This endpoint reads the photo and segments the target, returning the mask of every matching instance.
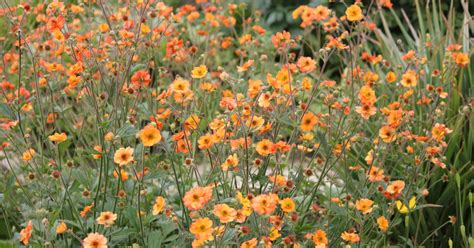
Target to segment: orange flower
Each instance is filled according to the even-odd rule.
[[[152,125],[146,125],[139,133],[139,137],[144,146],[149,147],[154,145],[159,142],[162,138],[162,137],[159,130],[155,127]]]
[[[295,209],[295,205],[294,201],[290,198],[285,198],[279,202],[281,207],[282,211],[286,213],[290,213],[294,211]]]
[[[218,204],[214,206],[214,208],[213,213],[218,217],[221,223],[228,223],[234,221],[237,215],[237,211],[233,208],[230,207],[226,204]]]
[[[83,248],[105,248],[109,247],[107,245],[108,242],[107,239],[104,235],[97,233],[89,233],[87,237],[82,241],[82,244]]]
[[[80,213],[81,217],[83,217],[83,219],[92,208],[93,206],[93,204],[89,205],[86,205],[82,211]]]
[[[134,149],[129,147],[128,147],[126,148],[120,148],[115,152],[114,157],[114,162],[120,166],[126,165],[132,162],[134,158],[133,159],[133,155]]]
[[[364,214],[367,214],[373,211],[372,210],[373,201],[369,199],[363,198],[364,199],[357,200],[356,203],[356,208]]]
[[[305,73],[309,73],[316,69],[316,63],[312,58],[308,57],[300,57],[297,62],[297,65],[301,72]]]
[[[379,227],[379,228],[382,232],[386,232],[387,231],[389,226],[389,221],[383,216],[379,216],[381,217],[377,218],[377,223]]]
[[[133,76],[131,77],[131,81],[135,88],[139,88],[143,86],[148,87],[151,81],[151,77],[147,70],[140,70],[136,72],[135,72]]]
[[[117,214],[113,214],[115,213],[108,211],[104,211],[106,212],[102,212],[100,215],[96,220],[98,224],[103,225],[106,227],[109,227],[115,224],[115,220],[117,219]]]
[[[304,131],[311,131],[318,122],[318,117],[311,112],[309,111],[305,113],[301,120],[300,128]]]
[[[394,128],[390,126],[383,126],[379,131],[379,136],[384,142],[389,143],[396,140],[397,137],[395,128]]]
[[[263,140],[257,143],[256,148],[257,153],[261,155],[262,156],[267,156],[274,153],[275,152],[274,145],[271,141],[267,139],[263,139]]]
[[[215,140],[214,141],[214,136],[211,134],[206,134],[202,136],[198,139],[198,147],[201,149],[207,149],[211,148],[214,144]]]
[[[122,182],[124,182],[128,180],[129,179],[129,175],[128,174],[125,170],[121,170],[120,173],[121,174],[120,178]],[[116,178],[118,178],[118,174],[117,170],[114,170],[113,175]]]
[[[233,155],[229,155],[225,161],[221,166],[223,171],[227,171],[229,167],[236,167],[238,165],[239,161],[239,160],[236,154],[231,154]]]
[[[61,221],[59,225],[56,228],[56,233],[58,234],[62,234],[68,230],[68,228],[65,222],[63,221]]]
[[[369,86],[368,85],[364,85],[360,90],[358,96],[362,104],[367,105],[372,105],[375,103],[376,99],[375,91]]]
[[[289,32],[285,31],[281,32],[278,32],[274,35],[273,35],[271,39],[273,44],[275,48],[279,49],[280,48],[285,48],[289,43],[291,38],[291,34]]]
[[[191,73],[192,73],[192,78],[197,78],[197,79],[205,77],[208,71],[207,67],[205,65],[201,65],[199,66],[194,68]]]
[[[466,53],[457,52],[452,54],[452,57],[456,64],[461,67],[464,67],[469,64],[469,55]]]
[[[183,198],[184,205],[190,210],[198,210],[202,208],[211,199],[212,195],[212,188],[210,187],[195,187],[187,192]]]
[[[209,239],[211,236],[213,232],[213,221],[206,217],[204,218],[200,218],[193,222],[190,227],[190,232],[198,239]]]
[[[432,129],[431,132],[432,136],[436,141],[440,142],[444,139],[445,135],[450,133],[453,131],[448,128],[444,124],[436,123]]]
[[[158,196],[155,200],[155,204],[153,206],[152,214],[155,215],[157,215],[161,213],[164,209],[166,205],[165,199],[161,196]]]
[[[402,75],[402,79],[400,82],[403,86],[407,88],[414,87],[417,85],[417,78],[416,71],[412,70],[408,70],[407,72]]]
[[[323,246],[321,247],[326,247],[328,243],[327,235],[326,234],[323,230],[319,229],[318,228],[312,236],[312,240],[317,247],[320,247],[322,244]]]
[[[25,151],[22,155],[22,160],[27,161],[31,160],[36,153],[36,151],[34,149],[30,148],[29,149]]]
[[[372,116],[376,114],[377,108],[372,105],[368,105],[364,104],[363,106],[357,106],[356,108],[356,112],[360,114],[363,118],[367,120]]]
[[[353,4],[346,9],[345,13],[348,20],[352,22],[359,21],[363,19],[364,17],[362,10],[358,5]]]
[[[392,83],[396,81],[397,78],[395,73],[393,71],[389,71],[391,72],[388,72],[385,78],[385,79],[388,83]]]
[[[56,132],[52,135],[51,135],[48,137],[50,141],[54,142],[59,143],[63,142],[67,140],[67,136],[64,132],[60,134]]]
[[[341,234],[341,238],[346,241],[352,243],[356,243],[360,241],[360,238],[358,234],[354,232],[344,232]]]
[[[28,245],[29,243],[29,239],[31,238],[33,225],[31,220],[30,220],[25,228],[20,231],[20,240],[24,245]]]
[[[400,195],[405,186],[405,182],[401,180],[397,180],[393,182],[388,186],[387,187],[386,192],[393,196],[394,194],[395,196]]]
[[[384,176],[384,170],[379,168],[375,166],[372,166],[367,174],[368,174],[369,180],[369,181],[374,182],[378,182],[383,180]]]
[[[270,194],[262,194],[252,199],[252,207],[255,212],[261,215],[268,215],[272,213],[276,209],[278,201],[278,197],[276,195]]]
[[[200,121],[200,119],[197,115],[193,114],[187,118],[184,123],[185,129],[197,129],[199,125]]]
[[[188,91],[191,85],[189,81],[181,78],[182,77],[177,77],[170,86],[170,89],[174,92],[180,93],[184,93],[184,92]]]
[[[240,248],[256,248],[258,243],[258,240],[255,238],[253,238],[244,242],[240,245]]]

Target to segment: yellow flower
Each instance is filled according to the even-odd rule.
[[[410,199],[409,204],[409,206],[408,207],[399,200],[396,201],[396,206],[399,212],[403,214],[406,214],[412,211],[413,211],[416,206],[416,197],[414,196]]]
[[[272,226],[271,231],[269,235],[270,240],[273,241],[280,237],[281,235],[278,230],[278,228],[277,230],[274,226],[273,228]]]
[[[197,79],[205,77],[208,71],[207,67],[204,65],[199,65],[201,66],[195,67],[192,71],[192,78],[199,78]]]
[[[359,21],[363,19],[364,17],[362,10],[358,5],[353,4],[347,8],[345,13],[348,20],[352,22]]]
[[[160,141],[162,137],[159,130],[155,127],[152,125],[146,125],[139,133],[139,137],[144,146],[149,147],[154,145]]]
[[[52,135],[51,135],[48,137],[50,141],[59,143],[63,142],[67,140],[67,136],[64,132],[59,134],[59,133],[56,132]]]
[[[120,148],[115,152],[114,157],[114,161],[115,163],[120,165],[121,166],[126,165],[132,162],[133,160],[133,153],[134,149],[132,148],[129,147],[125,148]]]
[[[155,215],[157,215],[161,213],[164,209],[166,205],[165,199],[163,197],[159,196],[158,196],[155,201],[155,204],[153,206],[153,210],[152,214]]]

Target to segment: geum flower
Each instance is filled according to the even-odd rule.
[[[199,187],[199,186],[192,189],[185,193],[185,196],[183,197],[183,201],[186,208],[193,211],[198,210],[205,206],[212,196],[212,188],[208,186],[209,187]]]

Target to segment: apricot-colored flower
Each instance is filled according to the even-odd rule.
[[[252,207],[255,212],[261,215],[268,215],[272,213],[276,209],[278,201],[278,197],[276,195],[270,194],[262,194],[258,196],[257,196],[252,199]]]
[[[194,68],[191,73],[192,73],[192,78],[201,78],[205,77],[208,71],[207,67],[205,65],[201,65],[199,66]]]
[[[206,217],[204,218],[200,218],[193,222],[190,227],[190,232],[198,239],[207,238],[211,236],[213,232],[213,221]]]
[[[258,243],[258,240],[255,238],[253,238],[244,242],[240,245],[240,248],[256,248]]]
[[[294,201],[290,198],[285,198],[279,201],[282,211],[286,213],[290,213],[294,211],[295,209],[295,205]]]
[[[274,153],[275,149],[274,148],[274,143],[267,139],[263,139],[263,140],[257,143],[256,148],[257,153],[261,155],[262,156],[267,156]]]
[[[215,140],[214,141],[214,136],[211,134],[206,134],[202,136],[198,139],[198,147],[201,149],[207,149],[211,148],[214,144]]]
[[[182,93],[188,91],[191,85],[189,81],[184,79],[180,77],[177,77],[170,86],[170,89],[174,91],[172,92]]]
[[[89,205],[86,205],[82,211],[80,212],[80,216],[84,218],[87,214],[88,213],[89,213],[93,206],[93,204]]]
[[[379,227],[379,228],[382,232],[386,232],[387,231],[389,226],[389,221],[383,216],[381,216],[377,218],[377,223]]]
[[[58,234],[62,234],[68,230],[68,228],[65,222],[63,221],[61,221],[56,228],[56,233]]]
[[[104,235],[97,233],[89,233],[87,237],[82,241],[82,246],[85,248],[107,248],[108,243],[107,239]]]
[[[397,136],[395,128],[394,128],[390,126],[383,126],[379,131],[379,136],[384,142],[388,143],[392,142],[396,140]]]
[[[363,106],[357,106],[356,108],[356,112],[360,114],[363,118],[367,120],[372,116],[376,114],[377,108],[372,105],[368,105],[364,104]]]
[[[368,85],[364,85],[360,90],[358,96],[362,104],[367,105],[372,105],[375,103],[376,99],[375,91],[369,86]]]
[[[392,195],[397,195],[401,194],[401,193],[405,186],[405,182],[401,180],[397,180],[393,182],[388,186],[387,185],[386,192],[387,192]]]
[[[53,134],[48,137],[50,141],[58,143],[62,142],[67,140],[67,136],[66,133],[62,132],[64,133],[57,133],[57,132]]]
[[[165,199],[163,197],[159,196],[155,199],[155,204],[153,205],[152,212],[153,215],[157,215],[161,213],[164,209],[166,205]]]
[[[354,4],[353,4],[346,9],[345,13],[348,20],[352,22],[359,21],[363,19],[364,17],[362,10],[358,5]]]
[[[368,213],[372,212],[372,206],[374,202],[373,201],[369,199],[363,198],[364,199],[357,200],[356,203],[356,208],[364,214],[368,214]]]
[[[417,84],[417,78],[416,71],[412,70],[408,70],[407,72],[402,75],[402,79],[400,82],[403,86],[408,88],[413,87],[415,87]]]
[[[300,126],[301,130],[306,131],[311,131],[318,122],[318,117],[312,113],[313,112],[307,111],[302,117]]]
[[[36,153],[36,151],[34,149],[30,148],[26,150],[22,155],[22,160],[26,161],[30,161]]]
[[[139,88],[143,86],[148,87],[151,81],[151,77],[147,70],[140,70],[136,72],[135,72],[133,76],[131,77],[131,81],[135,88]]]
[[[30,220],[25,228],[20,231],[20,240],[24,245],[28,245],[29,243],[29,239],[31,238],[33,225],[31,220]]]
[[[127,165],[133,161],[133,155],[134,149],[129,147],[125,148],[120,148],[115,152],[114,157],[114,162],[120,166]]]
[[[233,208],[230,207],[226,204],[218,204],[214,206],[214,208],[213,213],[218,217],[220,222],[223,223],[228,223],[234,221],[237,215],[237,211]]]
[[[456,64],[461,67],[464,67],[469,64],[469,55],[467,53],[457,52],[452,54],[452,57]]]
[[[150,124],[150,125],[145,126],[139,133],[139,137],[144,146],[149,147],[154,145],[159,142],[162,138],[160,131],[154,126]]]
[[[447,125],[436,123],[433,127],[431,131],[432,136],[436,141],[440,142],[444,139],[445,135],[450,133],[453,131],[445,126]]]
[[[316,68],[316,63],[312,58],[308,57],[300,57],[297,62],[297,65],[301,72],[305,73],[309,73],[315,70]]]
[[[106,227],[109,227],[115,224],[115,220],[117,219],[117,214],[113,214],[115,213],[108,211],[104,211],[106,212],[102,212],[96,220],[98,224],[103,225]]]
[[[210,187],[195,187],[187,192],[183,198],[184,205],[190,210],[198,210],[202,208],[211,199],[212,195],[212,188]]]
[[[317,229],[314,234],[313,234],[311,238],[315,245],[319,247],[319,246],[324,245],[324,248],[328,243],[328,241],[326,233],[322,230],[321,229]]]
[[[223,171],[227,171],[229,168],[229,167],[233,167],[233,168],[237,166],[239,162],[239,160],[236,154],[232,154],[231,156],[230,154],[221,166]]]
[[[384,170],[379,168],[375,166],[372,166],[367,174],[368,174],[368,177],[369,181],[374,182],[378,182],[383,180],[384,176]]]
[[[387,73],[385,79],[388,83],[392,83],[396,81],[397,78],[395,72],[391,71]]]
[[[352,243],[356,243],[360,241],[360,238],[358,234],[354,232],[348,232],[346,231],[341,234],[341,238],[346,241]]]
[[[200,121],[200,119],[196,114],[192,114],[192,115],[188,117],[185,121],[184,125],[186,129],[197,129],[199,125]]]

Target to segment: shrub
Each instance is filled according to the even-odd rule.
[[[11,246],[84,247],[130,246],[159,247],[194,246],[230,247],[339,246],[386,247],[391,246],[472,247],[473,172],[472,167],[472,75],[468,3],[463,0],[463,24],[457,25],[453,5],[446,13],[435,0],[424,8],[415,0],[418,26],[396,14],[389,0],[379,0],[369,4],[334,2],[340,13],[325,6],[299,6],[290,13],[302,30],[295,32],[266,30],[258,11],[249,12],[247,4],[200,0],[174,8],[158,1],[142,0],[115,3],[88,0],[81,3],[24,3],[13,6],[2,3],[2,14],[9,31],[3,38],[1,126],[4,171],[0,185],[4,237]],[[393,34],[386,18],[396,19],[401,35]]]

